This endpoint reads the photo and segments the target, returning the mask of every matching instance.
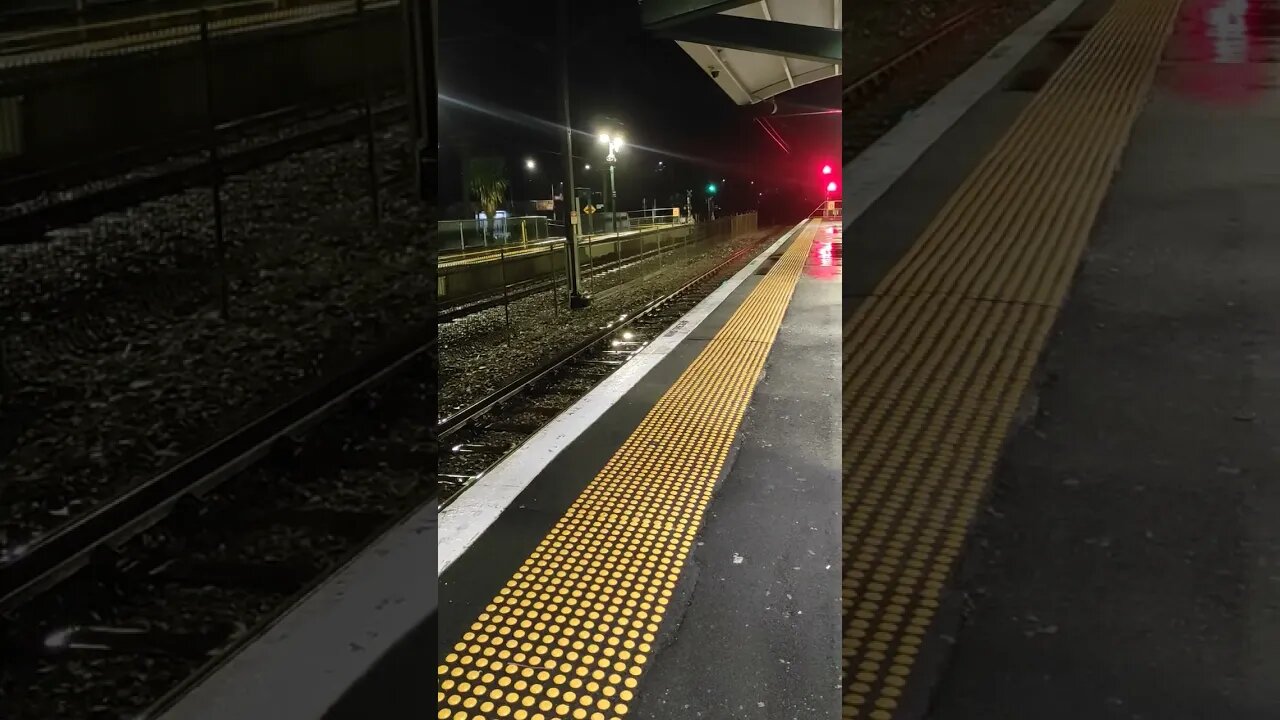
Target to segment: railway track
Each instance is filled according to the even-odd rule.
[[[888,81],[918,60],[935,50],[942,41],[968,25],[993,6],[994,2],[984,2],[966,9],[949,18],[923,37],[910,44],[907,49],[863,75],[857,77],[843,87],[842,94],[846,101],[869,95],[888,83]]]
[[[128,151],[99,163],[90,163],[45,173],[20,176],[0,186],[0,195],[13,204],[8,212],[0,211],[0,245],[18,245],[39,242],[49,231],[78,225],[105,214],[124,210],[142,203],[211,183],[215,170],[204,155],[200,140],[188,138],[163,146]],[[368,131],[368,122],[354,104],[339,106],[340,120],[325,120],[334,108],[322,111],[311,108],[247,120],[222,128],[223,140],[239,140],[220,155],[219,166],[222,176],[245,173],[294,154],[341,142]],[[402,100],[383,101],[373,112],[375,128],[384,129],[402,121],[407,108]],[[107,170],[136,166],[146,158],[158,166],[99,180]],[[246,137],[266,131],[279,132],[302,124],[303,129],[261,142],[245,141]],[[62,187],[86,180],[82,186],[51,194],[43,201],[32,200],[36,188]],[[383,179],[383,185],[401,180]],[[160,163],[158,156],[171,157]]]
[[[268,625],[269,621],[390,525],[434,497],[434,338],[422,327],[345,374],[331,380],[21,550],[0,558],[0,654],[7,658],[0,673],[0,715],[9,719],[83,716],[78,693],[104,698],[103,718],[160,709]],[[30,704],[6,706],[24,696]]]
[[[725,278],[745,264],[767,239],[743,248],[670,293],[652,301],[635,312],[624,315],[566,349],[559,356],[527,372],[479,400],[443,419],[437,429],[440,446],[440,497],[443,506],[481,478],[485,472],[522,443],[527,438],[577,400],[680,318]]]

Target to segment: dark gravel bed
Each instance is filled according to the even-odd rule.
[[[122,720],[127,717],[121,708],[141,709],[184,679],[203,660],[198,647],[189,654],[122,654],[109,651],[84,651],[60,660],[43,660],[18,670],[17,663],[9,659],[0,675],[0,711],[7,720],[47,720],[51,719]],[[224,636],[229,630],[243,626],[241,617],[252,617],[282,602],[283,596],[252,595],[230,589],[207,586],[170,588],[142,583],[133,587],[127,596],[114,597],[112,603],[100,603],[101,610],[88,616],[92,625],[111,628],[137,628],[171,639],[189,635],[202,639],[207,635]],[[157,617],[155,621],[140,625],[136,622],[139,617]]]
[[[0,327],[6,381],[0,430],[0,549],[22,544],[260,414],[417,323],[428,322],[434,260],[425,241],[431,224],[426,212],[404,194],[384,193],[386,224],[376,231],[368,221],[363,143],[351,142],[305,153],[231,180],[225,189],[231,320],[219,319],[208,193],[201,189],[153,202],[85,226],[96,240],[69,239],[35,249],[0,249],[5,279]],[[396,162],[403,149],[404,128],[391,128],[379,141],[387,165]]]
[[[430,401],[436,384],[424,359],[382,389],[356,398],[295,446],[282,449],[197,503],[191,502],[125,546],[112,572],[83,573],[34,603],[18,610],[10,626],[21,631],[25,643],[4,648],[9,658],[0,671],[0,716],[10,720],[46,718],[128,718],[147,707],[199,669],[227,644],[249,637],[254,628],[274,617],[311,584],[334,570],[388,524],[428,500],[434,491],[434,448],[430,443]],[[88,625],[143,630],[142,650],[70,651],[41,656],[12,653],[12,647],[28,647],[62,628]]]
[[[994,4],[973,0],[920,0],[907,3],[877,2],[856,5],[851,11],[863,15],[862,24],[846,26],[846,81],[851,82],[886,61],[909,49],[948,19],[971,7],[985,7],[975,17],[930,48],[922,59],[910,62],[895,74],[890,81],[868,94],[844,98],[843,162],[847,163],[891,128],[907,113],[916,109],[987,53],[1001,40],[1047,6],[1050,0],[1000,0]],[[848,37],[851,32],[867,35],[862,39],[851,42]]]
[[[957,15],[970,7],[980,4],[983,0],[864,0],[847,5],[844,12],[844,42],[843,51],[845,62],[842,70],[846,83],[855,80],[907,49],[949,18]]]
[[[634,312],[652,300],[673,291],[741,249],[757,244],[772,231],[762,230],[751,234],[677,249],[662,258],[652,257],[618,271],[599,274],[587,279],[586,291],[594,296],[591,307],[572,313],[553,304],[555,293],[549,291],[511,302],[509,326],[502,307],[493,308],[460,319],[440,327],[440,366],[441,388],[439,403],[442,418],[456,412],[551,359],[625,313]],[[558,295],[562,303],[566,296],[562,287]]]

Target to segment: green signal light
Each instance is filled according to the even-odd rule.
[[[716,184],[709,184],[707,187],[707,192],[710,194],[715,194],[717,190]]]

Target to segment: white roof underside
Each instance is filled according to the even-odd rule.
[[[753,104],[809,83],[840,75],[840,65],[745,51],[677,41],[678,45],[703,69],[714,67],[721,71],[714,82],[739,105]],[[840,30],[842,26],[841,0],[762,0],[730,10],[721,14],[769,21],[798,24]]]

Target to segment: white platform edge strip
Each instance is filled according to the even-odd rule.
[[[844,167],[843,222],[846,228],[888,191],[929,148],[986,94],[990,91],[1049,33],[1069,17],[1081,4],[1083,0],[1057,0],[992,49],[981,59],[920,107],[908,114],[892,129]]]
[[[771,255],[805,225],[807,220],[800,222],[699,303],[665,332],[645,347],[574,404],[533,435],[518,448],[486,473],[483,480],[467,489],[440,513],[438,535],[438,576],[443,574],[497,519],[515,499],[549,463],[593,424],[685,339],[738,287]]]

